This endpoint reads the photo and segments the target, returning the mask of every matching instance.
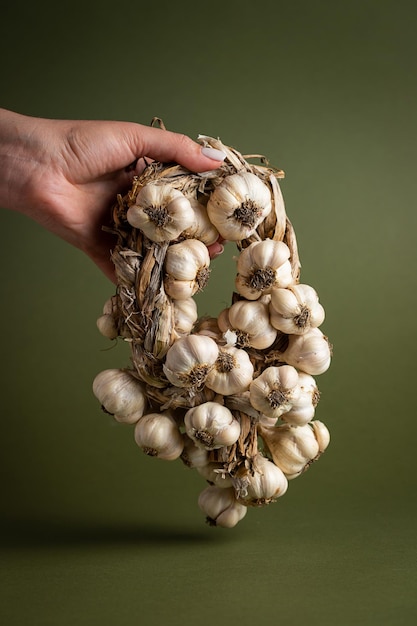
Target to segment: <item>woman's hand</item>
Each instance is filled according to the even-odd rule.
[[[45,228],[86,253],[111,280],[115,281],[114,267],[110,259],[110,251],[115,239],[101,230],[109,221],[109,211],[118,193],[126,193],[134,176],[144,169],[144,157],[165,162],[176,162],[195,172],[211,170],[219,166],[225,155],[213,149],[206,150],[185,135],[129,122],[105,121],[66,121],[27,117],[0,108],[0,206],[21,212],[35,220]],[[210,247],[210,255],[215,256],[222,251],[221,243],[217,242]]]

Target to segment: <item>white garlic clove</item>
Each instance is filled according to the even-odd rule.
[[[241,348],[253,347],[259,349],[265,349],[271,346],[274,342],[277,336],[277,330],[270,325],[268,304],[258,301],[253,301],[241,300],[236,302],[223,313],[220,314],[218,320],[220,329],[231,330],[236,336],[236,347]]]
[[[103,314],[96,320],[97,327],[100,333],[105,337],[109,339],[116,339],[119,335],[116,323],[114,317],[110,314]]]
[[[93,392],[105,411],[114,416],[118,421],[126,423],[135,423],[142,416],[147,404],[145,389],[141,382],[126,370],[118,369],[108,369],[99,373],[95,378],[93,382]]]
[[[268,239],[260,241],[253,242],[246,248],[242,250],[237,260],[237,269],[238,273],[235,282],[236,289],[242,296],[249,300],[255,300],[265,294],[269,294],[274,286],[285,287],[289,285],[293,281],[291,265],[289,260],[290,256],[290,251],[288,247],[285,243]]]
[[[216,402],[206,402],[188,410],[184,418],[184,423],[187,435],[194,441],[196,445],[204,448],[210,450],[216,449],[234,444],[238,440],[240,433],[240,422],[234,418],[230,410],[226,407]]]
[[[202,491],[198,499],[198,504],[201,510],[206,516],[206,522],[212,526],[228,528],[234,527],[247,513],[247,507],[237,501],[235,495],[233,488],[223,488],[215,486],[210,486]]]
[[[325,424],[318,420],[313,420],[310,425],[312,428],[319,446],[319,452],[322,453],[326,450],[330,442],[330,435],[329,431],[325,425]]]
[[[195,300],[191,297],[184,299],[173,300],[174,312],[174,328],[177,333],[183,335],[188,335],[191,331],[198,317],[197,306]]]
[[[210,337],[203,335],[188,335],[190,336],[181,337],[169,348],[163,368],[166,377],[173,385],[183,388],[191,388],[200,389],[204,384],[208,374],[212,368],[218,356],[219,349],[215,341]]]
[[[184,442],[175,419],[166,413],[153,413],[142,416],[135,426],[134,437],[137,444],[143,451],[147,455],[165,460],[174,460],[179,458],[183,451],[184,446]]]
[[[311,286],[302,284],[288,286],[286,289],[274,287],[271,292],[271,306],[270,311],[271,323],[274,327],[287,334],[303,334],[312,328],[320,326],[323,322],[325,318],[325,314],[324,309],[318,300],[318,296],[316,292]]]
[[[238,501],[248,506],[262,506],[268,504],[286,493],[288,486],[288,481],[282,470],[271,461],[259,454],[255,458],[254,466],[255,470],[242,477],[234,479],[234,484]]]
[[[299,397],[293,400],[291,409],[282,415],[282,419],[289,424],[296,426],[302,426],[313,420],[315,413],[315,409],[319,401],[320,394],[315,381],[313,377],[306,373],[299,371],[298,374],[298,384],[300,391]]]
[[[250,237],[259,225],[271,211],[272,205],[271,193],[267,185],[255,174],[246,171],[228,176],[214,189],[208,201],[207,210],[209,218],[224,239],[230,241],[238,241]]]
[[[220,347],[217,359],[207,377],[205,386],[222,395],[232,395],[247,390],[253,378],[254,368],[246,351],[233,347]]]
[[[265,415],[272,418],[278,418],[291,409],[294,402],[300,395],[300,388],[298,384],[298,371],[293,367],[288,365],[284,365],[279,367],[272,366],[265,369],[250,385],[250,402],[253,407]]]
[[[182,433],[184,446],[181,455],[181,459],[187,467],[194,469],[203,467],[209,464],[209,453],[210,452],[200,446],[197,446],[193,440],[185,433]]]
[[[288,341],[288,346],[282,356],[286,363],[295,367],[302,371],[311,375],[318,375],[323,373],[329,368],[331,360],[331,347],[327,337],[317,328],[312,328],[303,335],[290,335]]]
[[[276,465],[280,468],[289,479],[298,476],[306,470],[314,461],[318,459],[321,453],[327,446],[330,437],[326,428],[320,422],[316,425],[314,421],[309,424],[297,427],[286,424],[275,427],[270,427],[259,424],[259,432]]]
[[[203,290],[208,281],[210,272],[210,259],[208,250],[205,244],[195,239],[189,239],[180,243],[174,244],[168,247],[165,259],[165,270],[166,274],[164,282],[165,291],[172,299],[182,299],[190,297],[199,291]]]
[[[194,221],[188,228],[183,231],[182,236],[189,238],[197,239],[208,246],[217,241],[219,237],[219,233],[208,217],[207,211],[206,207],[194,198],[189,198],[194,215]]]
[[[151,241],[160,242],[175,240],[181,233],[193,223],[194,213],[189,201],[182,192],[166,184],[155,184],[149,183],[138,192],[134,205],[127,210],[127,220],[132,226],[141,230]]]

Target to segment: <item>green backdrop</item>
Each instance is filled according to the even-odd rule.
[[[129,353],[123,343],[114,346],[99,335],[94,323],[113,287],[85,256],[20,215],[0,211],[0,262],[2,348],[0,441],[2,541],[0,619],[7,626],[176,624],[204,626],[238,624],[411,625],[417,620],[416,515],[416,328],[416,230],[417,104],[415,10],[412,2],[387,0],[227,2],[92,2],[26,2],[11,4],[1,19],[1,106],[32,115],[57,118],[121,119],[147,123],[157,114],[169,128],[196,137],[200,133],[216,136],[244,153],[263,153],[287,174],[281,186],[299,243],[303,281],[316,287],[327,314],[323,328],[335,347],[332,366],[318,381],[322,396],[315,416],[328,425],[333,439],[327,453],[304,475],[291,483],[286,495],[267,509],[253,509],[233,531],[206,527],[196,502],[204,483],[179,462],[166,463],[145,457],[135,445],[132,432],[101,412],[91,391],[91,381],[101,369],[126,365]],[[214,262],[211,283],[199,300],[199,313],[215,314],[229,302],[234,276],[233,249]]]

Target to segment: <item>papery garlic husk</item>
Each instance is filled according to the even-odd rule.
[[[293,367],[288,365],[283,365],[278,367],[272,366],[265,369],[250,385],[250,402],[253,407],[268,417],[278,418],[291,409],[294,402],[300,395],[300,388],[298,382],[299,378],[297,370]]]
[[[288,481],[282,470],[271,461],[260,454],[258,454],[255,459],[254,467],[256,468],[254,472],[248,472],[245,476],[234,479],[234,485],[238,501],[248,506],[262,506],[272,502],[286,493],[288,486]]]
[[[265,349],[271,346],[274,342],[277,336],[278,331],[271,326],[269,319],[269,309],[268,304],[258,301],[239,300],[218,316],[218,324],[223,333],[230,331],[225,338],[229,344],[234,345],[239,348],[244,348],[251,347],[259,349]]]
[[[219,327],[217,318],[211,317],[203,317],[199,318],[195,326],[195,332],[200,335],[208,336],[212,338],[219,344],[222,340],[222,332]]]
[[[244,297],[249,300],[255,300],[265,294],[271,293],[271,289],[276,286],[281,287],[286,287],[293,282],[292,270],[290,260],[290,251],[288,247],[284,242],[265,239],[266,240],[253,242],[246,248],[242,250],[237,260],[237,274],[235,282],[236,290]]]
[[[199,446],[209,450],[216,449],[234,444],[238,440],[240,433],[240,422],[234,418],[230,410],[226,407],[216,402],[206,402],[188,410],[184,418],[184,423],[187,435]]]
[[[155,242],[162,242],[175,240],[181,233],[194,222],[194,212],[189,201],[180,190],[174,188],[167,184],[158,184],[148,183],[138,193],[134,204],[128,209],[126,217],[131,226],[139,229],[151,240]]]
[[[174,418],[169,413],[151,413],[140,418],[135,427],[134,434],[135,441],[145,454],[165,460],[174,460],[180,457],[183,451],[184,443],[182,435]]]
[[[310,375],[318,375],[323,373],[329,368],[331,360],[331,347],[327,338],[319,328],[312,328],[302,335],[289,335],[287,348],[283,353],[282,358],[285,362]]]
[[[164,282],[165,291],[172,299],[182,299],[191,297],[196,293],[204,289],[208,281],[210,272],[210,259],[208,250],[206,245],[196,239],[188,239],[179,243],[170,245],[168,248],[165,259],[165,270],[166,274]]]
[[[253,234],[258,226],[269,214],[272,208],[272,199],[270,189],[258,176],[250,172],[244,171],[225,177],[210,195],[207,206],[208,215],[210,220],[216,227],[223,239],[231,241],[240,241],[249,237]]]
[[[181,459],[186,466],[190,468],[195,469],[203,467],[209,464],[209,456],[210,452],[201,446],[197,446],[193,440],[185,433],[182,434],[184,446],[181,455]]]
[[[303,334],[311,328],[319,327],[325,319],[325,314],[324,309],[319,302],[317,293],[312,286],[303,284],[289,285],[286,289],[274,287],[271,292],[271,305],[270,314],[271,324],[280,331],[289,334]]]
[[[197,239],[208,246],[217,241],[219,237],[219,233],[214,225],[213,225],[208,216],[206,207],[194,198],[189,198],[191,206],[194,212],[194,221],[182,234],[183,237]]]
[[[210,483],[219,487],[224,488],[228,488],[233,486],[233,482],[231,477],[229,473],[224,469],[222,463],[210,462],[209,464],[196,468],[198,473]]]
[[[106,412],[114,416],[117,421],[129,424],[133,424],[139,420],[143,414],[147,405],[146,391],[144,385],[127,370],[119,369],[108,369],[99,373],[95,378],[93,382],[93,393],[99,401]]]
[[[261,424],[258,427],[259,433],[271,455],[274,462],[284,473],[288,479],[292,479],[298,476],[306,470],[321,454],[326,449],[330,439],[329,432],[323,423],[318,421],[314,421],[304,426],[292,426],[288,424],[284,424],[274,427],[268,427]]]
[[[164,373],[167,378],[173,385],[183,388],[191,388],[200,389],[204,384],[208,374],[218,357],[219,349],[216,343],[212,338],[202,335],[195,334],[179,338],[168,350],[163,368]]]
[[[298,374],[298,385],[300,389],[300,393],[297,398],[293,400],[291,409],[281,416],[284,421],[295,426],[302,426],[313,420],[315,413],[315,409],[318,403],[320,396],[320,394],[315,381],[313,377],[303,372],[299,371]]]
[[[206,386],[221,395],[233,395],[247,390],[253,378],[254,368],[247,353],[241,349],[233,347],[220,347],[218,356],[213,366],[206,379]]]
[[[173,301],[174,313],[174,330],[180,335],[188,335],[191,331],[198,318],[197,304],[193,298],[185,298],[187,299]]]
[[[209,486],[201,492],[198,501],[199,508],[206,516],[206,520],[209,525],[227,528],[232,528],[247,514],[247,507],[243,505],[236,500],[233,488],[223,488],[215,486]]]

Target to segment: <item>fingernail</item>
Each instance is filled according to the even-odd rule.
[[[224,161],[227,155],[222,151],[214,148],[207,147],[203,147],[201,150],[202,154],[207,157],[214,160],[219,161]]]

